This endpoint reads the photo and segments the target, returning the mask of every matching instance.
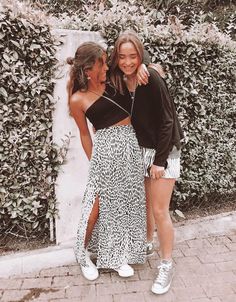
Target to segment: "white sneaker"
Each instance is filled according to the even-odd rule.
[[[166,293],[169,289],[173,278],[174,272],[173,264],[172,261],[162,260],[159,266],[158,267],[159,270],[156,278],[154,281],[151,289],[153,293],[158,294],[162,294]]]
[[[132,267],[130,265],[126,264],[123,265],[117,269],[114,270],[117,271],[120,277],[130,277],[134,275],[134,271]]]
[[[88,280],[92,281],[98,278],[99,274],[98,270],[95,264],[91,261],[89,252],[87,251],[85,251],[85,259],[86,265],[80,265],[83,276]]]

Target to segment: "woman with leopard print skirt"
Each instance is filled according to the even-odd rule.
[[[100,45],[92,42],[82,44],[77,50],[74,59],[69,58],[67,63],[71,64],[70,79],[67,87],[68,91],[70,112],[79,128],[82,145],[90,163],[88,180],[82,204],[82,213],[79,225],[76,249],[76,256],[84,276],[89,280],[94,280],[99,276],[98,268],[107,268],[116,270],[121,277],[128,277],[134,274],[133,268],[128,264],[144,263],[146,254],[146,213],[142,156],[131,122],[127,106],[127,96],[122,95],[106,82],[106,73],[108,69],[106,61],[106,53]],[[90,120],[96,131],[93,142],[90,135],[86,117]],[[90,252],[97,253],[96,266],[90,259]]]

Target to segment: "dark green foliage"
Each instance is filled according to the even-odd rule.
[[[12,17],[10,10],[0,14],[0,31],[1,39],[0,50],[1,62],[0,95],[1,107],[0,111],[1,119],[1,165],[0,182],[1,190],[0,213],[1,233],[10,231],[18,235],[31,236],[34,232],[41,233],[48,229],[48,219],[53,217],[56,211],[54,187],[57,174],[58,160],[57,151],[52,142],[52,121],[53,99],[52,95],[54,85],[52,80],[53,76],[53,69],[56,63],[55,54],[55,43],[47,26],[37,26],[26,20]]]

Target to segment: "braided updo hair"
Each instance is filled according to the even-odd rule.
[[[71,92],[72,94],[79,90],[83,91],[87,91],[88,87],[88,79],[86,73],[86,71],[92,68],[95,63],[97,59],[102,61],[102,57],[105,52],[105,49],[100,45],[94,42],[86,42],[82,44],[81,44],[76,51],[75,56],[74,58],[67,58],[67,63],[71,65],[70,76],[71,88]]]

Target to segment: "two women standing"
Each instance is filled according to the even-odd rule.
[[[165,83],[155,70],[149,69],[150,77],[147,86],[137,86],[137,71],[143,60],[143,45],[134,33],[124,33],[118,38],[111,58],[110,75],[112,85],[105,84],[105,76],[107,69],[104,50],[97,51],[98,45],[90,44],[91,52],[83,45],[78,48],[73,64],[69,89],[71,113],[79,127],[83,147],[90,161],[89,177],[83,202],[82,217],[78,233],[77,250],[77,257],[84,275],[88,279],[95,279],[98,275],[97,268],[111,268],[117,270],[120,276],[129,276],[133,274],[133,270],[128,264],[144,263],[146,254],[146,205],[147,209],[148,241],[152,241],[154,229],[152,214],[154,217],[157,228],[162,260],[160,264],[158,274],[152,286],[152,291],[157,294],[162,294],[169,289],[173,274],[173,265],[171,256],[173,245],[173,228],[169,214],[169,204],[175,181],[179,174],[180,141],[182,134],[176,115],[174,106]],[[86,121],[86,116],[90,119],[96,130],[93,148]],[[97,252],[97,267],[92,262],[88,256],[88,250]],[[144,176],[147,203],[145,206],[144,189]],[[130,117],[135,130],[130,124]],[[138,139],[139,147],[136,139],[135,131]],[[83,80],[87,85],[82,85]]]

